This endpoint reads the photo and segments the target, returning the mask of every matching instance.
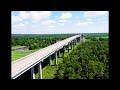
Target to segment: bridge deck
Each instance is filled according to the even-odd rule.
[[[58,42],[47,47],[37,51],[31,54],[17,60],[13,62],[12,63],[11,71],[12,77],[13,78],[18,76],[16,75],[19,75],[23,73],[40,62],[41,61],[42,61],[50,55],[54,53],[56,51],[63,47],[63,46],[67,44],[73,40],[78,37],[80,37],[80,35],[75,35],[77,36],[73,36],[64,40]]]

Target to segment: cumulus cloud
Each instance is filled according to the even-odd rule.
[[[87,22],[79,22],[75,25],[80,26],[87,26],[94,23],[89,21]]]
[[[66,12],[62,12],[62,16],[61,14],[59,21],[58,19],[57,23],[58,21],[58,25],[63,26],[64,26],[65,23],[68,22],[68,18],[69,20],[72,16],[72,14],[68,12],[64,13]]]
[[[57,23],[61,26],[64,26],[64,23]]]
[[[46,19],[51,15],[51,11],[31,11],[28,13],[27,13],[24,11],[20,11],[18,15],[16,16],[12,16],[12,23],[14,24],[23,20],[28,19],[32,21],[34,23],[38,22],[44,19]]]
[[[22,19],[26,19],[30,18],[30,13],[26,13],[25,11],[20,11],[18,17]]]
[[[84,14],[85,17],[95,17],[108,14],[108,11],[86,11]]]
[[[57,22],[62,23],[64,23],[68,21],[66,20],[60,20]]]
[[[12,18],[12,24],[15,24],[23,20],[17,16],[12,16],[11,20]]]
[[[37,22],[43,20],[43,19],[47,19],[51,14],[51,11],[31,11],[30,14],[30,16],[33,22]]]
[[[48,27],[53,28],[56,26],[51,25]]]
[[[46,20],[41,23],[43,25],[48,25],[56,23],[56,21],[54,20]]]
[[[67,19],[72,17],[72,14],[68,12],[66,13],[62,13],[61,17],[59,18],[63,19]]]
[[[51,12],[52,11],[28,11],[30,12],[23,11],[19,11],[19,13],[15,13],[11,16],[12,20],[12,33],[19,33],[17,34],[24,33],[37,33],[55,33],[62,33],[73,32],[71,33],[78,32],[93,32],[91,31],[100,32],[107,32],[108,28],[108,12],[104,11],[90,11],[79,14],[79,12],[77,12],[78,14],[78,16],[74,16],[74,17],[71,15],[75,13],[73,12],[60,12],[61,15],[56,16],[56,14]],[[54,15],[51,17],[49,16]],[[91,18],[94,17],[96,18]],[[94,24],[96,25],[91,25]],[[102,29],[104,30],[101,30]]]

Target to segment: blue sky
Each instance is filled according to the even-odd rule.
[[[55,34],[72,33],[109,33],[109,12],[107,11],[13,11],[11,12],[12,28],[12,34]]]

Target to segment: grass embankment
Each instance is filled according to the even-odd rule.
[[[58,66],[55,66],[54,65],[54,60],[52,60],[52,65],[51,66],[49,65],[45,66],[42,70],[42,79],[53,79],[54,77],[54,73],[55,75],[57,68],[58,70]],[[65,50],[64,58],[65,57],[66,57],[71,53],[73,49],[77,48],[78,45],[80,45],[80,43],[77,43],[71,51],[70,49],[68,54],[68,50]],[[63,59],[62,56],[63,54],[61,52],[60,57],[61,58],[57,58],[57,65],[60,65],[58,64],[62,63]],[[37,80],[38,78],[38,72],[35,77],[36,77]]]
[[[32,53],[38,50],[43,49],[41,48],[38,49],[30,50],[23,51],[25,52],[12,51],[11,52],[11,58],[12,62],[23,57]],[[17,45],[16,47],[18,47]]]

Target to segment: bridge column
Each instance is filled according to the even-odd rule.
[[[49,57],[49,65],[52,65],[51,54]]]
[[[80,37],[78,37],[78,42],[80,42]]]
[[[38,65],[38,78],[41,79],[42,79],[42,63],[41,61]]]
[[[73,47],[74,49],[74,39],[72,42]]]
[[[76,42],[74,38],[74,40],[76,46]]]
[[[33,66],[31,69],[31,79],[35,79],[35,75],[34,68]]]
[[[71,42],[71,51],[72,49],[72,40]]]
[[[78,37],[78,42],[80,42],[80,37]]]
[[[75,46],[76,44],[76,38],[75,40]]]
[[[63,58],[64,56],[65,50],[65,46],[63,46]]]
[[[55,65],[57,65],[57,52],[54,53]]]
[[[69,42],[68,44],[68,49],[67,47],[69,53]]]
[[[80,43],[81,41],[81,36],[80,38]]]
[[[58,50],[58,59],[60,56],[60,50]]]
[[[78,38],[76,38],[77,43],[78,42]]]

